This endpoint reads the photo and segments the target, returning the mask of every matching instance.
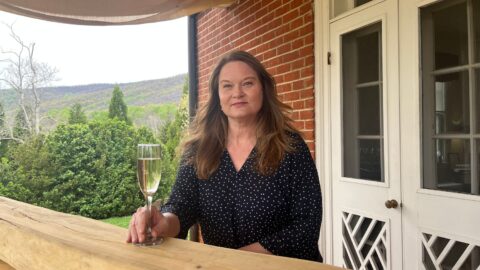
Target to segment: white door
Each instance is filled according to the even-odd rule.
[[[480,0],[458,0],[438,1],[400,0],[399,5],[400,30],[401,148],[401,164],[404,222],[404,269],[480,269],[480,6]]]
[[[372,1],[343,1],[335,0],[330,2],[331,13],[337,16],[349,3],[353,9],[330,20],[329,24],[330,36],[330,104],[331,154],[333,241],[333,264],[353,269],[402,269],[402,217],[400,175],[400,157],[398,57],[398,4],[396,0]]]

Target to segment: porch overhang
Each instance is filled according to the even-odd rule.
[[[232,4],[236,0],[84,0],[80,1],[76,0],[0,0],[0,10],[20,15],[43,20],[64,23],[84,25],[124,25],[150,23],[154,22],[174,19],[185,16],[191,15],[213,7],[227,7]]]

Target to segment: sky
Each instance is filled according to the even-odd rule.
[[[0,47],[4,49],[19,49],[13,44],[9,34],[9,29],[1,23],[14,24],[15,33],[26,43],[35,42],[35,57],[37,61],[44,62],[58,70],[58,80],[52,83],[52,86],[78,85],[96,83],[122,83],[163,78],[188,72],[188,49],[187,16],[174,20],[140,25],[126,26],[83,26],[49,22],[16,15],[0,11]]]

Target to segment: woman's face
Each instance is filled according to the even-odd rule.
[[[256,73],[249,65],[241,61],[233,61],[224,65],[219,74],[219,93],[220,103],[222,110],[229,120],[251,121],[255,121],[256,117],[262,106],[263,100],[262,86]]]

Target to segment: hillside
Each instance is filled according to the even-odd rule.
[[[71,106],[76,103],[80,103],[88,116],[96,115],[102,111],[108,111],[108,107],[113,89],[116,84],[92,84],[88,85],[49,87],[41,90],[42,109],[42,113],[61,121],[64,120],[66,113]],[[118,84],[124,95],[124,100],[129,107],[137,111],[139,107],[151,108],[167,104],[172,105],[178,103],[181,97],[183,85],[187,74],[182,74],[177,76],[161,79]],[[17,108],[16,99],[16,93],[12,90],[0,89],[0,101],[4,106],[8,118],[11,119]]]

